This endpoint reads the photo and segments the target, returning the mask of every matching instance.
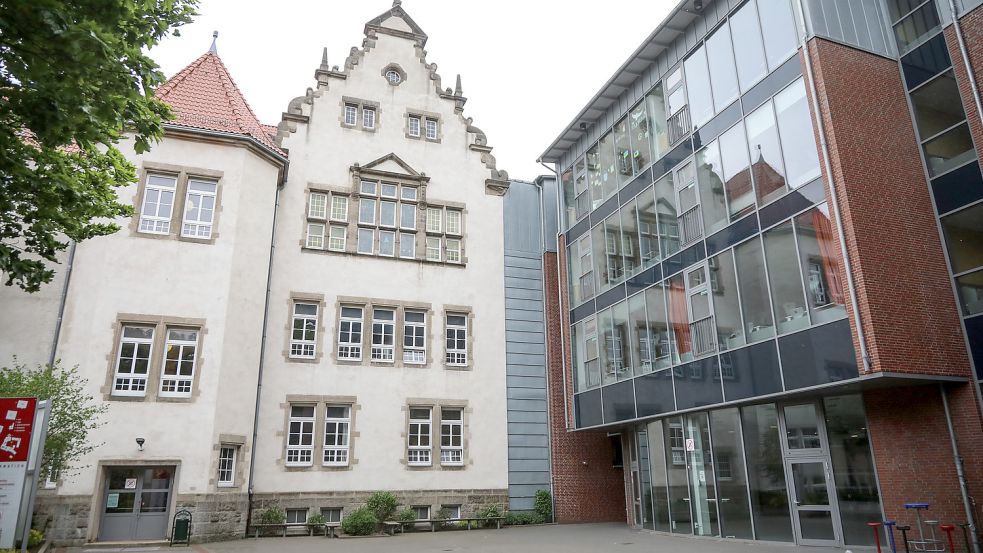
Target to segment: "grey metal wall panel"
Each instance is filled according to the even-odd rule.
[[[546,385],[546,379],[544,375],[523,375],[507,374],[507,385],[516,388],[521,388],[544,389]]]
[[[548,422],[548,417],[545,412],[537,411],[512,411],[509,416],[509,421],[520,422],[541,422],[545,423]]]
[[[510,422],[508,425],[510,435],[531,435],[535,436],[540,435],[546,435],[548,431],[547,424],[545,423],[529,423],[525,422],[521,423],[514,423]]]
[[[524,268],[538,270],[542,270],[542,259],[539,257],[526,254],[514,250],[506,251],[506,260],[505,265],[506,269],[513,268]]]
[[[508,447],[509,459],[536,459],[549,460],[549,455],[548,447],[526,447],[517,446],[513,447]]]
[[[539,344],[513,343],[513,347],[507,347],[507,351],[513,351],[517,353],[542,354],[545,354],[545,345]]]
[[[541,447],[548,448],[548,437],[544,435],[539,436],[525,435],[509,435],[508,440],[508,445],[511,447]]]
[[[507,389],[507,399],[531,399],[546,400],[546,390],[542,390],[515,387]]]
[[[521,319],[510,319],[506,318],[506,331],[533,332],[542,334],[544,331],[544,326],[542,321],[533,321]]]
[[[509,469],[522,472],[539,471],[549,471],[549,464],[547,460],[533,459],[519,459],[509,462]]]
[[[542,290],[527,289],[505,288],[505,295],[506,299],[542,300]]]
[[[545,355],[541,353],[537,354],[516,353],[507,351],[506,356],[506,362],[508,366],[514,364],[518,365],[545,366]]]
[[[541,347],[545,339],[545,333],[541,332],[537,333],[524,331],[510,331],[506,330],[506,342],[509,342],[519,344],[534,344]]]
[[[542,278],[542,272],[541,267],[520,267],[505,265],[505,276],[511,278],[522,278],[535,280],[541,282]]]
[[[880,0],[804,0],[808,36],[817,36],[832,39],[879,55],[888,56],[897,55],[893,40],[887,40],[888,34],[887,24],[884,18]]]
[[[509,321],[524,322],[529,322],[540,323],[540,329],[542,326],[544,316],[542,311],[535,311],[527,309],[513,309],[506,317],[507,325]],[[524,301],[528,301],[528,303],[538,305],[542,310],[542,303],[529,300],[521,300]]]

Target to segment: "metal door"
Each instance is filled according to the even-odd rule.
[[[793,528],[797,543],[803,545],[836,546],[842,544],[837,513],[835,491],[829,463],[827,459],[819,457],[808,458],[804,457],[786,460],[786,468],[789,480],[789,492],[792,500]]]
[[[102,505],[103,509],[98,540],[106,541],[159,540],[165,538],[168,520],[168,508],[173,479],[173,467],[112,467],[107,469],[107,474]]]

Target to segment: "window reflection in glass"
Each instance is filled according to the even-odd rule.
[[[645,101],[641,101],[629,111],[628,119],[629,123],[629,134],[631,149],[631,158],[635,173],[640,171],[648,165],[652,160],[652,152],[649,117],[646,108]]]
[[[585,367],[585,336],[583,328],[584,322],[582,321],[575,324],[571,327],[571,363],[574,369],[574,391],[577,392],[583,391],[588,389]]]
[[[748,116],[745,120],[750,152],[751,169],[759,206],[778,198],[786,192],[786,180],[781,148],[772,102],[768,101]]]
[[[767,30],[763,34],[766,54],[769,70],[774,71],[797,49],[797,34],[795,21],[789,0],[757,0],[762,29]]]
[[[659,230],[657,218],[655,199],[653,188],[649,187],[638,196],[635,211],[637,217],[638,231],[639,257],[641,264],[641,269],[645,269],[653,265],[660,259],[659,252]]]
[[[789,186],[794,189],[820,176],[818,153],[813,131],[813,125],[807,100],[805,86],[801,78],[775,96],[774,100]]]
[[[608,267],[609,255],[606,254],[607,250],[607,245],[605,237],[605,225],[601,224],[592,228],[591,233],[592,242],[591,247],[594,266],[594,277],[598,285],[597,293],[601,293],[611,288],[612,283],[610,277],[611,272]]]
[[[757,15],[755,0],[751,0],[733,14],[730,18],[730,24],[732,35],[737,38],[733,41],[738,76],[741,90],[746,91],[767,73],[767,66],[761,36],[761,31]]]
[[[731,251],[727,251],[710,259],[708,264],[710,288],[713,298],[713,306],[716,323],[718,347],[722,350],[726,350],[746,344],[742,323],[738,296],[737,283],[733,259]]]
[[[957,283],[963,315],[968,316],[983,313],[983,269],[957,278]]]
[[[696,157],[700,202],[702,210],[703,225],[707,235],[711,234],[724,227],[728,221],[724,193],[724,178],[718,146],[718,142],[714,141],[698,153]],[[680,211],[686,213],[681,202]]]
[[[789,542],[793,539],[781,445],[779,438],[777,412],[775,404],[767,404],[741,408],[752,510],[757,539],[761,540]]]
[[[613,323],[612,310],[609,308],[597,314],[597,330],[601,376],[601,384],[605,385],[616,382],[618,369],[623,358],[619,360],[617,355],[620,351],[620,344],[616,344]]]
[[[942,224],[953,273],[961,273],[983,265],[983,203],[980,203],[942,218]]]
[[[950,70],[915,90],[910,94],[916,117],[917,128],[922,139],[927,139],[941,132],[966,119],[966,115],[962,105],[959,90],[952,70]]]
[[[687,474],[685,441],[682,420],[679,416],[663,420],[665,427],[665,447],[671,521],[670,524],[672,533],[693,534],[692,519],[690,509],[690,499]]]
[[[602,162],[599,147],[596,145],[589,149],[586,155],[586,174],[592,202],[591,209],[595,209],[603,203],[604,197],[602,174]]]
[[[719,536],[717,513],[717,497],[710,439],[709,418],[706,411],[685,415],[685,435],[687,442],[688,469],[691,488],[691,508],[693,512],[693,530],[695,535],[710,536]],[[692,449],[688,446],[692,442]]]
[[[828,205],[824,203],[795,218],[795,228],[809,311],[813,324],[818,324],[846,317],[844,286],[841,279],[841,257],[834,233],[833,223],[830,217]]]
[[[594,316],[583,321],[584,360],[587,388],[593,388],[599,386],[601,381],[600,372],[600,362],[599,355],[600,351],[597,333],[597,320]]]
[[[724,180],[724,187],[726,196],[729,220],[733,221],[753,211],[755,206],[755,197],[751,180],[751,173],[749,169],[748,151],[743,121],[739,123],[721,135],[719,142]]]
[[[923,144],[930,175],[936,176],[976,158],[976,152],[974,148],[969,128],[967,123],[964,123]]]
[[[609,355],[610,366],[615,372],[614,376],[618,381],[632,377],[633,360],[631,356],[631,345],[628,326],[629,322],[629,313],[627,299],[617,304],[611,308],[613,332],[611,341],[605,344],[610,348]]]
[[[797,405],[790,405],[783,408],[786,431],[786,439],[789,450],[818,449],[822,448],[819,430],[819,420],[814,403]]]
[[[680,247],[680,234],[678,222],[678,213],[676,209],[676,201],[674,195],[674,189],[672,173],[668,173],[656,182],[654,187],[656,207],[658,219],[658,231],[662,258],[666,258],[679,251]]]
[[[760,242],[755,238],[740,245],[735,248],[735,258],[747,339],[748,343],[752,343],[774,336],[774,327],[770,302],[768,293],[765,266]]]
[[[737,408],[710,411],[710,427],[712,436],[714,466],[717,479],[718,501],[720,513],[720,532],[722,536],[743,539],[753,539],[751,524],[751,515],[748,502],[748,488],[745,474],[743,445],[739,422],[740,416]]]
[[[628,299],[628,325],[632,364],[636,374],[651,372],[653,368],[653,356],[651,336],[647,323],[645,294],[637,294]]]
[[[850,514],[841,517],[845,545],[873,545],[874,539],[864,521],[880,519],[880,502],[867,428],[863,400],[859,394],[824,398],[823,403],[831,459],[840,512]]]
[[[658,160],[669,151],[669,143],[666,107],[662,83],[658,83],[646,97],[645,104],[649,120],[649,139],[651,143],[651,150],[652,160]],[[638,138],[642,128],[640,126],[638,131],[633,131],[633,145]],[[633,114],[633,125],[636,120]],[[637,145],[633,147],[638,149]]]
[[[654,530],[664,532],[670,532],[669,503],[668,487],[669,483],[666,465],[666,438],[662,421],[657,421],[647,425],[646,432],[648,440],[648,445],[651,473],[652,498],[654,514]]]
[[[614,147],[614,134],[609,131],[599,140],[598,147],[602,198],[606,199],[618,191],[619,181],[617,166],[618,162]]]
[[[681,274],[670,278],[668,282],[668,305],[670,326],[672,330],[672,341],[674,345],[673,358],[673,364],[690,361],[694,358],[689,322],[689,316],[687,304],[686,289]]]
[[[894,25],[894,32],[900,53],[904,54],[923,42],[928,37],[936,33],[941,27],[939,16],[934,2],[929,2]]]
[[[576,192],[574,186],[573,172],[571,167],[561,173],[560,178],[560,185],[564,210],[563,215],[564,219],[563,224],[565,229],[568,229],[579,220],[576,211]]]
[[[706,49],[711,80],[715,112],[720,112],[738,97],[739,91],[732,46],[730,29],[728,25],[723,25],[706,40]]]
[[[649,334],[649,354],[652,360],[653,369],[669,368],[671,360],[671,349],[669,327],[666,309],[664,287],[660,284],[648,288],[645,292],[646,301],[647,323]]]
[[[701,46],[688,58],[684,62],[684,68],[691,120],[694,127],[698,127],[710,119],[713,114],[713,103],[705,51],[705,47]]]
[[[602,225],[604,236],[604,244],[602,252],[603,256],[607,258],[606,265],[608,273],[607,278],[608,282],[612,285],[622,282],[625,274],[623,253],[624,249],[624,241],[620,226],[620,216],[619,212],[615,212],[604,221]]]
[[[623,279],[628,279],[639,271],[642,265],[640,248],[639,243],[639,232],[636,208],[636,200],[633,200],[623,206],[620,211],[621,225],[621,241],[620,246],[623,259],[624,269]]]
[[[774,311],[779,335],[809,326],[809,317],[804,298],[802,282],[798,265],[792,223],[788,221],[767,232],[763,236]]]
[[[619,186],[629,182],[634,175],[635,170],[630,139],[630,129],[629,118],[625,117],[615,124],[614,131],[615,162],[617,169],[618,180]]]

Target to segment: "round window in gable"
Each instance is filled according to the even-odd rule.
[[[401,82],[402,78],[398,71],[394,69],[390,69],[386,71],[385,76],[388,82],[393,85],[397,85]]]
[[[391,86],[399,86],[406,78],[406,72],[397,64],[391,63],[382,70],[381,74]]]

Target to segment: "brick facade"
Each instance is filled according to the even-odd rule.
[[[956,77],[964,109],[967,115],[972,135],[978,154],[983,153],[983,128],[975,102],[971,86],[960,50],[954,27],[950,25],[944,31],[945,38]],[[980,6],[960,18],[964,41],[977,84],[983,79],[983,6]]]
[[[624,474],[622,468],[612,466],[612,451],[609,438],[602,432],[573,432],[572,394],[573,388],[572,371],[563,371],[563,358],[570,364],[570,352],[565,340],[569,326],[567,311],[567,287],[559,284],[566,281],[565,243],[561,235],[558,246],[559,254],[549,253],[544,254],[544,285],[546,300],[547,330],[547,364],[549,387],[550,439],[555,518],[560,523],[615,521],[627,522]],[[562,293],[564,308],[559,304]],[[564,398],[565,390],[569,397]]]

